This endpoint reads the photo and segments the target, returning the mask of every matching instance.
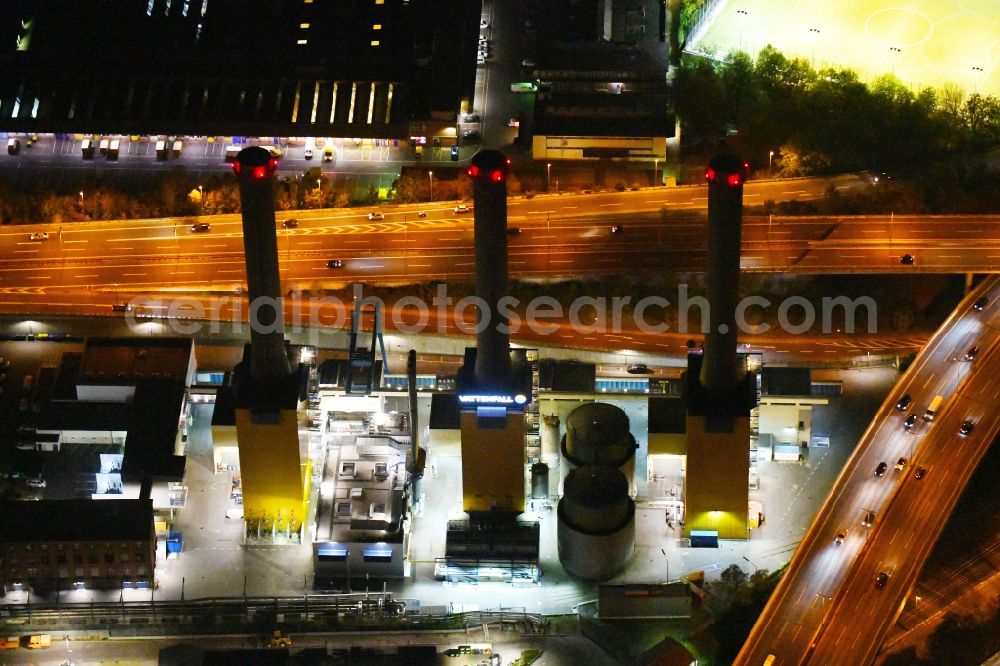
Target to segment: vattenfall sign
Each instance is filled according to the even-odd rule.
[[[488,394],[470,394],[466,395],[459,395],[460,402],[464,404],[487,405],[508,405],[512,404],[521,405],[525,404],[527,400],[525,396],[521,394],[514,395]]]

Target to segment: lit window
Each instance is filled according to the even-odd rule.
[[[300,23],[300,29],[307,29],[310,27],[310,23]]]
[[[382,26],[381,24],[373,24],[372,29],[375,30],[381,30]]]
[[[379,40],[373,40],[370,42],[371,46],[376,47],[380,45],[380,44]]]
[[[298,39],[296,43],[299,45],[303,45],[307,44],[307,39]]]
[[[384,0],[375,0],[375,4],[377,5],[381,5],[384,4]]]

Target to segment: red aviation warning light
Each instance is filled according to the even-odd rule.
[[[505,183],[511,164],[511,160],[497,150],[482,150],[474,156],[465,173],[472,179],[495,184]]]
[[[252,165],[247,165],[251,177],[256,180],[262,180],[270,178],[276,172],[278,161],[278,157],[270,156],[264,164]],[[244,166],[238,158],[231,164],[234,174],[240,176]]]
[[[736,156],[729,154],[714,156],[705,170],[705,178],[710,184],[725,185],[729,187],[738,187],[743,185],[748,178],[749,170],[749,165]]]

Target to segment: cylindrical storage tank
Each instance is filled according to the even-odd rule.
[[[629,430],[629,418],[621,408],[605,403],[588,403],[579,406],[570,413],[566,421],[566,432],[561,441],[561,454],[568,464],[568,471],[586,465],[600,465],[619,469],[625,476],[631,489],[633,483],[635,460],[636,442]]]
[[[576,468],[565,478],[564,493],[558,505],[557,541],[560,561],[569,573],[584,579],[598,581],[608,580],[624,568],[633,554],[635,534],[635,504],[628,495],[628,482],[622,472],[615,468],[592,465]]]
[[[531,499],[546,499],[549,495],[549,468],[547,464],[540,462],[532,465],[530,470],[531,474]]]

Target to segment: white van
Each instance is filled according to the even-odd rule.
[[[166,145],[166,141],[158,140],[155,145],[156,159],[162,160],[167,158]]]
[[[175,158],[180,156],[183,148],[183,140],[175,140],[173,143],[173,155]]]
[[[225,162],[231,162],[235,161],[238,155],[241,151],[242,147],[238,145],[228,145],[225,150]]]
[[[120,146],[120,139],[114,139],[110,141],[107,154],[107,158],[111,160],[115,160],[118,158]]]
[[[93,158],[95,150],[94,141],[91,139],[84,139],[81,145],[81,149],[82,155],[84,159],[88,159]]]
[[[308,137],[305,139],[304,156],[305,159],[310,160],[313,158],[315,150],[315,138],[311,137]]]
[[[102,139],[99,143],[99,151],[101,155],[106,155],[108,151],[110,143],[110,139]]]

